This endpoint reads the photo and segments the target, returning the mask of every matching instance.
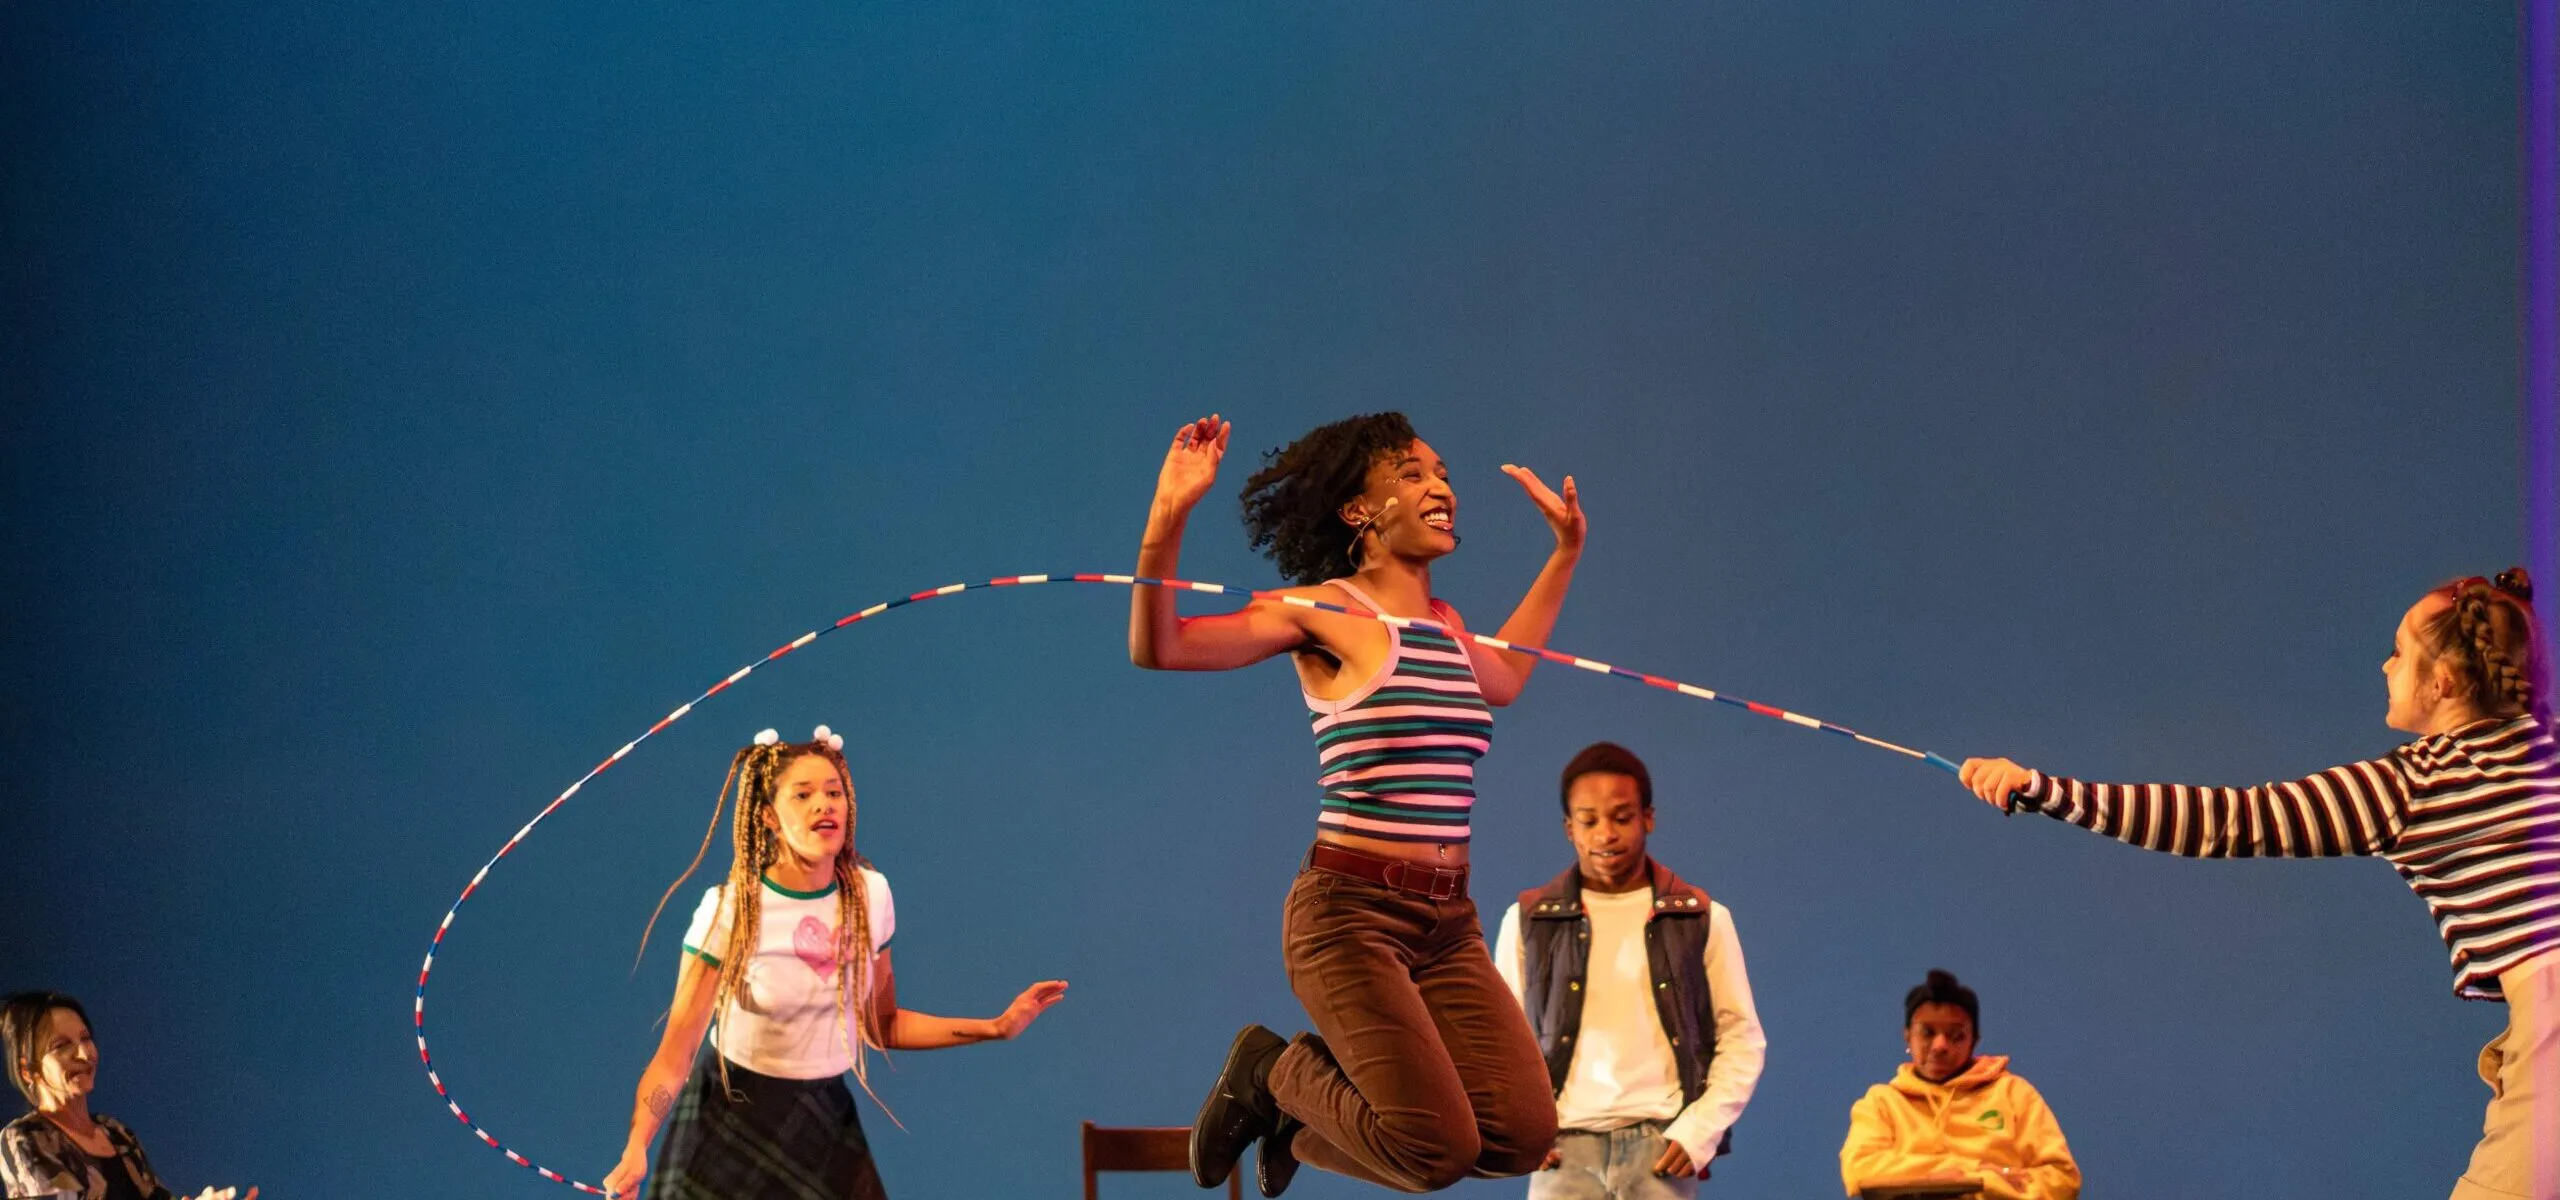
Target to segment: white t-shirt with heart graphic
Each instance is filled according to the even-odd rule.
[[[850,1070],[848,1050],[859,1030],[839,1028],[839,1012],[851,1016],[853,996],[839,1010],[834,952],[838,903],[835,884],[820,892],[793,892],[765,879],[760,900],[760,937],[729,1011],[713,1026],[710,1043],[734,1064],[768,1076],[818,1080]],[[684,950],[711,965],[731,969],[717,957],[725,947],[734,914],[723,901],[727,884],[708,889],[684,937]],[[867,865],[861,867],[873,953],[887,948],[894,930],[894,906],[886,878]]]

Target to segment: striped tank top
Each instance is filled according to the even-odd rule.
[[[1468,842],[1475,762],[1489,749],[1492,719],[1463,646],[1448,633],[1388,623],[1389,655],[1379,672],[1357,692],[1337,701],[1306,695],[1319,755],[1322,797],[1319,828],[1384,840],[1462,845]],[[1328,581],[1350,595],[1359,607],[1382,614],[1386,611],[1350,582]],[[1433,619],[1455,627],[1455,615],[1442,601],[1432,601]]]

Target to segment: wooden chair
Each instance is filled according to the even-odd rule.
[[[1088,1121],[1082,1123],[1083,1184],[1085,1200],[1097,1200],[1097,1174],[1104,1172],[1189,1172],[1188,1141],[1191,1130],[1187,1127],[1150,1127],[1128,1128],[1102,1127]],[[1228,1178],[1227,1193],[1229,1200],[1241,1200],[1241,1181],[1249,1166],[1242,1165]]]

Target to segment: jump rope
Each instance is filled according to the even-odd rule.
[[[1502,651],[1533,655],[1544,661],[1632,681],[1845,738],[1956,774],[1957,764],[1941,755],[1876,738],[1831,722],[1675,680],[1545,648],[1519,644],[1488,635],[1458,631],[1434,620],[1395,616],[1296,596],[1213,583],[1126,574],[1009,575],[980,582],[948,584],[870,606],[794,639],[732,673],[666,715],[574,781],[503,844],[469,881],[436,929],[419,974],[413,1012],[418,1051],[429,1082],[455,1118],[487,1146],[546,1179],[601,1197],[618,1195],[540,1165],[500,1141],[467,1115],[435,1069],[425,1034],[424,1005],[435,956],[463,904],[470,900],[495,866],[526,839],[536,827],[598,775],[625,759],[640,745],[758,670],[836,631],[902,607],[970,591],[1056,583],[1117,585],[1273,600],[1296,607],[1379,621],[1396,629],[1421,629]]]

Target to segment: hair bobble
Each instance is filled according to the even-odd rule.
[[[811,744],[823,744],[833,751],[842,752],[844,741],[841,735],[833,733],[829,726],[822,724],[813,729]],[[758,746],[774,746],[781,742],[777,729],[767,728],[756,734],[752,742]]]
[[[2511,567],[2497,574],[2492,581],[2495,588],[2529,604],[2533,597],[2533,586],[2527,571],[2522,567]]]

